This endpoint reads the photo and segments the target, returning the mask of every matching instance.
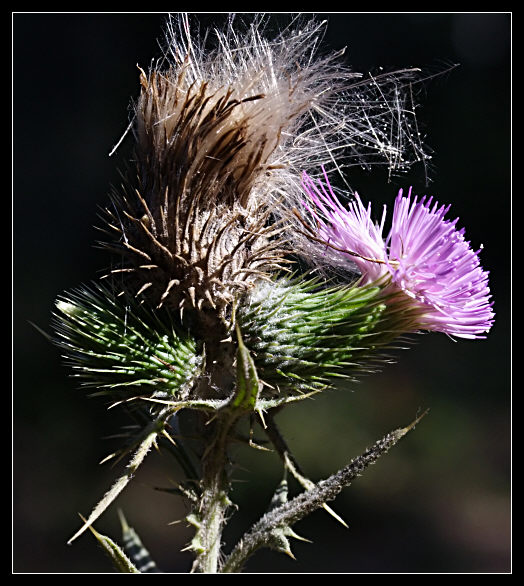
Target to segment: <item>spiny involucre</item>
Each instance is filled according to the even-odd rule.
[[[98,389],[98,394],[110,395],[122,400],[140,393],[159,398],[186,399],[203,360],[198,354],[196,342],[185,332],[176,327],[167,311],[153,311],[129,295],[117,298],[111,289],[98,285],[92,285],[64,295],[56,303],[58,311],[53,322],[56,333],[56,343],[66,354],[69,365],[83,386]]]
[[[346,285],[327,285],[320,279],[283,278],[269,284],[262,284],[254,289],[238,312],[237,318],[246,334],[246,342],[254,352],[256,365],[262,378],[270,387],[263,392],[270,397],[290,397],[325,388],[344,378],[354,379],[365,372],[374,372],[386,359],[385,351],[391,348],[395,340],[408,331],[413,319],[409,305],[396,300],[395,310],[389,312],[388,307],[398,295],[384,295],[380,281],[364,285],[359,281]]]

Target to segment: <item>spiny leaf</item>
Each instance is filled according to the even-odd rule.
[[[117,570],[123,573],[141,573],[127,556],[120,546],[108,537],[97,532],[91,525],[89,528],[91,532],[108,555],[112,561]]]
[[[121,510],[118,511],[122,529],[122,538],[124,545],[124,549],[136,565],[139,573],[161,573],[147,550],[143,545],[138,535],[134,529],[129,526]]]
[[[265,430],[266,433],[283,462],[285,472],[289,471],[292,475],[305,490],[309,490],[314,487],[314,482],[304,475],[298,463],[292,454],[275,421],[272,412],[267,416],[267,424]],[[281,500],[282,503],[287,501],[287,481],[284,477],[284,479],[273,497],[272,503],[277,502],[277,497],[281,494],[285,496]],[[347,523],[330,507],[325,502],[322,506],[330,515],[348,529]]]
[[[236,359],[237,363],[236,376],[236,391],[232,401],[232,407],[248,410],[253,410],[255,406],[261,386],[254,361],[243,342],[239,326],[236,323],[237,343],[237,352]]]
[[[68,544],[70,544],[88,528],[92,525],[117,497],[120,493],[127,485],[153,445],[163,425],[165,419],[171,415],[171,412],[166,410],[144,430],[138,446],[126,468],[125,473],[118,478],[110,489],[95,507],[82,527],[69,539]]]

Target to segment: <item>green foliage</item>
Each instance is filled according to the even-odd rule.
[[[254,361],[243,342],[239,327],[237,326],[237,353],[236,360],[237,364],[236,383],[236,394],[233,400],[232,406],[236,408],[244,409],[252,411],[255,407],[261,384],[260,385]]]
[[[227,510],[231,505],[227,495],[229,479],[225,473],[227,445],[233,436],[236,420],[255,411],[290,471],[296,470],[288,452],[271,432],[271,409],[302,399],[331,385],[339,378],[353,378],[362,372],[375,369],[384,359],[384,352],[398,336],[410,330],[417,321],[397,293],[391,293],[386,282],[364,285],[327,286],[319,280],[298,277],[268,282],[260,281],[250,293],[237,299],[233,315],[236,331],[236,343],[231,338],[216,343],[230,344],[236,354],[214,353],[222,359],[210,360],[211,350],[183,330],[167,308],[152,310],[127,293],[116,295],[112,289],[99,286],[83,288],[65,296],[57,302],[58,313],[54,317],[55,339],[83,384],[98,389],[98,394],[109,395],[116,402],[137,398],[162,405],[125,453],[135,450],[125,470],[95,507],[84,524],[69,541],[76,539],[110,506],[127,485],[151,448],[166,435],[166,422],[178,410],[189,409],[216,413],[210,419],[205,415],[201,421],[208,433],[201,457],[201,473],[210,482],[209,487],[201,483],[203,495],[198,504],[199,516],[189,516],[187,520],[203,518],[207,522],[197,526],[197,533],[190,546],[196,555],[194,571],[217,572],[219,537]],[[296,517],[269,523],[248,549],[253,550],[265,545],[291,555],[289,537],[298,538],[291,527]],[[218,380],[232,381],[227,397],[215,398],[216,386],[209,383],[214,373]],[[104,546],[120,564],[124,559],[114,544],[108,541]],[[309,495],[315,484],[304,478],[302,483]],[[328,508],[325,502],[315,498],[314,506]],[[291,503],[284,502],[276,510],[288,507]],[[265,424],[264,414],[268,414],[269,428]],[[176,453],[184,447],[173,444]],[[134,568],[124,564],[124,572]]]
[[[119,545],[109,537],[99,533],[92,527],[88,527],[102,548],[109,557],[116,570],[121,573],[132,573],[136,574],[140,572]]]

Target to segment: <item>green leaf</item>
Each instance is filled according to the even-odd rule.
[[[156,441],[158,435],[165,425],[165,420],[173,413],[166,408],[162,413],[143,430],[137,442],[137,446],[123,474],[119,476],[112,486],[93,509],[83,526],[69,539],[68,544],[72,543],[78,537],[98,519],[107,508],[111,505],[134,476],[137,470]]]
[[[220,569],[222,573],[240,572],[247,559],[257,550],[262,547],[269,547],[292,556],[289,543],[288,537],[301,538],[294,533],[292,528],[296,523],[324,505],[328,501],[333,500],[344,488],[348,486],[368,468],[384,455],[394,446],[410,431],[414,428],[427,413],[426,411],[407,426],[393,430],[376,442],[342,469],[327,478],[312,485],[309,489],[289,501],[284,493],[282,498],[275,496],[269,509],[241,538],[224,561]]]
[[[115,568],[122,573],[132,573],[137,574],[141,573],[127,556],[121,547],[110,538],[97,532],[93,527],[89,527],[90,530],[111,560]]]
[[[128,524],[121,510],[118,511],[122,529],[122,539],[124,544],[124,548],[126,552],[135,564],[138,569],[139,573],[160,573],[155,563],[151,557],[148,551],[144,546],[136,531],[131,527]]]
[[[236,324],[237,342],[237,348],[236,361],[237,365],[236,372],[236,391],[232,401],[231,406],[235,408],[250,411],[254,410],[261,386],[254,361],[244,343],[243,342],[239,326]]]

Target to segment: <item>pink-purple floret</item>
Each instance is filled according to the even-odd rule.
[[[364,206],[358,195],[346,207],[337,199],[324,171],[325,182],[315,181],[304,172],[302,184],[309,201],[303,203],[317,225],[317,239],[326,243],[326,254],[345,255],[362,272],[361,285],[374,281],[389,274],[391,286],[401,289],[421,310],[420,329],[445,332],[449,335],[466,338],[481,338],[491,327],[495,319],[488,284],[488,273],[480,267],[479,251],[474,251],[464,237],[465,229],[456,230],[457,220],[444,219],[451,206],[440,206],[430,198],[412,198],[411,188],[405,198],[401,189],[395,201],[391,228],[387,238],[383,237],[386,214],[385,206],[379,225],[374,223],[371,216],[371,205]]]

